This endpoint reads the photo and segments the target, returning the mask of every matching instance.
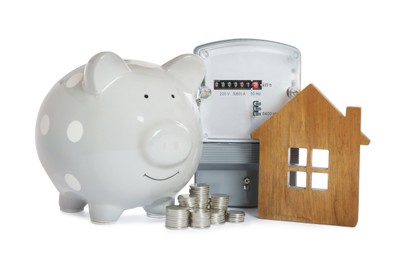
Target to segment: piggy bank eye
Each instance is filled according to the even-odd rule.
[[[145,99],[148,99],[149,97],[146,93],[144,96]]]
[[[172,93],[171,96],[174,100],[175,96],[174,93],[173,95]]]

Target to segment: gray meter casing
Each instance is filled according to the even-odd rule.
[[[207,71],[205,78],[199,92],[200,107],[203,135],[203,152],[200,164],[195,176],[195,182],[210,184],[210,193],[227,193],[230,197],[229,205],[236,207],[256,207],[258,199],[258,176],[259,142],[250,138],[250,133],[272,116],[300,90],[301,55],[297,48],[279,43],[261,40],[245,39],[234,39],[206,44],[196,47],[194,53],[200,56],[205,63]]]

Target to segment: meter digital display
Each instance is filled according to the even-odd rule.
[[[214,90],[261,90],[262,88],[262,80],[214,80]]]

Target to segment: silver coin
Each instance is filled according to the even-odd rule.
[[[240,210],[228,210],[226,214],[226,221],[232,223],[239,223],[244,222],[245,218],[245,212]]]
[[[206,209],[191,209],[193,210],[189,210],[190,214],[190,226],[193,228],[209,228],[211,224],[210,215],[210,211]]]
[[[195,198],[197,208],[207,209],[209,206],[209,185],[208,185],[204,183],[198,183],[190,185],[190,188],[189,193],[190,197]]]
[[[226,194],[212,194],[210,200],[210,208],[217,209],[227,210],[229,202],[229,196]]]
[[[187,208],[181,206],[175,205],[169,205],[171,206],[167,206],[166,209],[168,211],[187,211]]]
[[[227,213],[228,215],[233,216],[245,216],[245,212],[241,210],[228,210]]]
[[[189,221],[189,212],[187,207],[177,206],[173,205],[171,206],[167,206],[166,209],[166,217],[165,224],[166,228],[171,229],[183,229],[188,227]]]
[[[178,198],[179,205],[182,206],[189,208],[193,208],[197,207],[197,199],[196,197],[192,197],[188,194],[181,194],[183,195],[179,195]]]
[[[212,209],[210,210],[211,220],[211,224],[224,224],[225,222],[225,211],[220,209]]]
[[[209,185],[205,183],[194,183],[196,184],[191,184],[190,187],[192,189],[209,189]]]
[[[188,228],[188,225],[184,226],[174,226],[166,225],[166,228],[174,230],[179,230]]]
[[[229,195],[225,194],[211,194],[211,197],[217,199],[223,199],[223,198],[228,200],[229,199]]]

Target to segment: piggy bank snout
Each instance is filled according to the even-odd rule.
[[[148,160],[154,165],[161,167],[171,167],[179,164],[186,160],[193,148],[192,137],[188,129],[184,126],[180,124],[164,124],[147,131],[147,136],[144,146],[144,153]]]

